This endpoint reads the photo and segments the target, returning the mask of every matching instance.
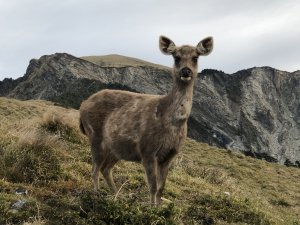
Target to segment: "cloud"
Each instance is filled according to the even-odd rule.
[[[300,26],[300,19],[298,15],[300,8],[300,3],[290,0],[285,1],[273,0],[252,1],[248,0],[242,1],[230,0],[226,1],[216,0],[209,1],[191,0],[187,1],[179,0],[147,0],[143,1],[135,0],[129,0],[125,2],[121,0],[54,0],[46,2],[41,2],[37,0],[27,0],[21,1],[12,0],[0,2],[0,26],[2,30],[0,38],[0,80],[6,77],[17,77],[23,75],[30,59],[57,52],[67,52],[76,56],[91,55],[122,54],[170,66],[172,65],[172,59],[161,54],[158,49],[158,37],[162,34],[170,37],[177,44],[191,44],[195,45],[203,38],[210,35],[214,36],[215,42],[214,52],[210,56],[201,58],[200,68],[215,68],[230,73],[250,67],[268,65],[280,69],[290,71],[299,69],[300,54],[298,42],[300,33],[296,28]]]

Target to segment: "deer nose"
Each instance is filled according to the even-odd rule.
[[[181,76],[187,77],[192,75],[192,73],[191,69],[187,68],[189,67],[185,67],[182,69],[181,70],[180,74],[181,72]]]

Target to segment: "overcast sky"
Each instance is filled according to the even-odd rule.
[[[215,45],[212,54],[200,59],[199,70],[206,68],[217,69],[229,73],[256,66],[270,66],[278,69],[292,72],[300,69],[300,1],[294,0],[262,0],[258,1],[244,0],[114,0],[51,0],[47,1],[35,0],[0,0],[0,80],[6,77],[16,78],[24,75],[30,59],[58,52],[64,52],[77,56],[117,54],[133,57],[169,66],[173,64],[171,57],[160,54],[158,46],[158,39],[161,34],[169,37],[178,45],[187,44],[196,45],[199,41],[207,36],[213,36]]]

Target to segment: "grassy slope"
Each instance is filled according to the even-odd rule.
[[[300,170],[258,160],[225,150],[219,149],[188,139],[183,150],[176,159],[170,171],[166,186],[165,197],[173,202],[165,204],[157,209],[148,205],[148,191],[144,181],[143,169],[139,164],[124,162],[118,163],[114,169],[114,176],[118,187],[123,186],[117,197],[111,196],[101,177],[101,191],[96,194],[92,192],[92,184],[90,178],[91,163],[89,148],[86,138],[80,134],[77,126],[78,114],[76,110],[59,107],[45,101],[22,101],[0,98],[0,224],[14,224],[26,222],[36,224],[145,224],[286,224],[300,224]],[[28,190],[28,195],[20,196],[15,194],[15,190],[21,187]],[[12,206],[17,200],[26,200],[26,205],[19,209]]]
[[[134,66],[148,66],[158,68],[158,69],[169,70],[170,68],[160,65],[152,63],[142,60],[130,57],[123,56],[114,54],[110,55],[100,56],[85,56],[80,58],[83,59],[98,65],[108,67],[115,67]]]

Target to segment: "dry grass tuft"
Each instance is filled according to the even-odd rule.
[[[222,185],[228,178],[227,174],[222,170],[217,168],[215,168],[203,167],[199,169],[199,176],[206,181],[211,184]]]
[[[57,138],[44,134],[37,134],[35,131],[31,132],[31,131],[24,134],[20,139],[19,143],[14,146],[9,147],[4,153],[1,158],[2,163],[2,176],[12,182],[23,183],[43,184],[54,180],[58,180],[61,176],[62,172],[59,159],[59,155],[55,149],[59,144]]]
[[[65,139],[67,141],[80,144],[81,142],[82,144],[82,135],[79,134],[78,126],[73,125],[78,123],[78,119],[75,124],[74,117],[74,113],[60,114],[51,111],[44,114],[42,119],[40,123],[42,129],[43,129],[48,132],[53,134],[57,137],[61,139]]]

